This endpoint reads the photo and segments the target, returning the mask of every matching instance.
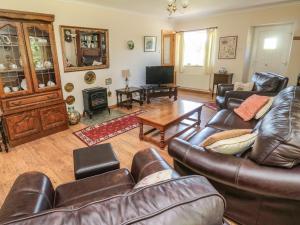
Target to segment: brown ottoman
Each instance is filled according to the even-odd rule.
[[[110,143],[105,144],[97,145],[89,147],[83,148],[78,149],[73,151],[74,167],[74,173],[76,180],[96,175],[120,168],[120,163],[115,154]]]

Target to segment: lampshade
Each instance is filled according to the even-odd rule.
[[[124,78],[128,78],[130,76],[130,72],[129,69],[125,69],[127,70],[122,70],[122,75]]]

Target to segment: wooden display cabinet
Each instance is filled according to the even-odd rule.
[[[13,146],[27,142],[68,128],[66,107],[62,95],[60,77],[53,28],[54,15],[5,10],[0,10],[0,87],[1,107],[10,145]]]

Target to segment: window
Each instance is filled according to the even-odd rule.
[[[200,31],[185,32],[184,35],[184,44],[183,61],[183,65],[186,66],[204,66],[205,58],[205,49],[207,38],[207,31],[205,30]]]
[[[267,50],[273,50],[277,48],[277,38],[265,38],[264,41],[264,49]]]

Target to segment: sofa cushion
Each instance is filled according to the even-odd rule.
[[[277,90],[279,85],[281,81],[280,77],[276,76],[272,74],[266,73],[255,73],[252,78],[252,80],[254,83],[254,91],[265,92],[274,92]]]
[[[258,121],[257,120],[253,120],[246,122],[237,115],[232,111],[231,110],[223,109],[216,113],[216,115],[208,122],[207,126],[210,127],[217,129],[223,130],[242,129],[253,129]]]
[[[135,185],[134,189],[142,188],[143,187],[152,185],[163,181],[169,180],[173,179],[172,178],[173,169],[166,169],[168,170],[164,170],[156,172],[145,177],[141,180]]]
[[[61,207],[84,203],[92,201],[99,200],[119,194],[123,194],[131,191],[135,184],[135,183],[130,173],[127,169],[119,169],[99,175],[90,177],[73,182],[61,185],[56,190],[55,203],[55,207]]]
[[[238,137],[243,135],[252,133],[252,129],[235,129],[231,130],[228,130],[220,132],[213,134],[204,140],[201,144],[202,147],[206,147],[215,143],[219,141],[227,139],[232,138]]]
[[[244,152],[245,151],[249,149],[254,143],[257,136],[257,132],[253,132],[253,133],[246,134],[236,137],[220,140],[210,145],[205,147],[207,149],[210,151],[229,155],[233,155]],[[226,132],[228,131],[223,131]]]
[[[273,103],[274,99],[273,97],[270,97],[269,101],[260,109],[258,113],[256,113],[255,118],[256,119],[258,120],[259,119],[265,115],[270,109]]]
[[[249,121],[255,117],[256,113],[258,113],[261,108],[268,103],[269,99],[270,98],[266,96],[262,96],[254,94],[246,99],[239,107],[234,109],[234,112],[239,116],[245,121]]]
[[[250,156],[250,158],[259,164],[266,165],[284,167],[290,168],[300,163],[300,91],[300,87],[289,87],[279,93],[279,94],[275,99],[271,110],[264,116],[258,129],[259,133]]]
[[[199,146],[203,141],[209,137],[214,134],[222,131],[222,130],[210,127],[205,127],[205,128],[200,131],[201,132],[196,132],[189,136],[189,138],[185,140],[188,141],[191,145],[195,145]]]

